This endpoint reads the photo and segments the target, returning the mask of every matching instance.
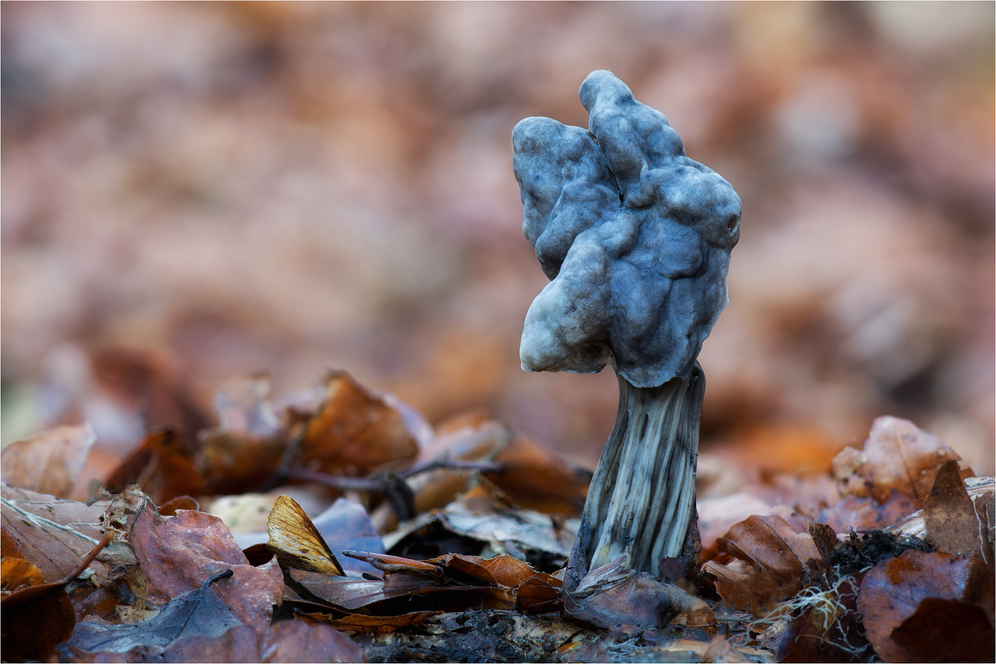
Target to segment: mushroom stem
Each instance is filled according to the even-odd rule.
[[[660,579],[665,576],[660,564],[668,558],[677,559],[679,569],[693,567],[698,554],[697,517],[695,506],[695,481],[701,408],[705,387],[704,373],[697,362],[687,377],[677,377],[657,387],[638,388],[619,375],[620,401],[613,429],[603,450],[591,481],[578,534],[569,559],[565,585],[572,590],[587,572],[625,555],[629,567]]]

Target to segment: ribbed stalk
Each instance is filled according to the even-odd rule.
[[[625,554],[630,568],[661,578],[659,566],[663,559],[694,555],[685,544],[695,517],[695,481],[701,408],[705,386],[704,376],[697,362],[687,378],[676,378],[658,387],[638,389],[619,375],[620,403],[613,429],[603,450],[591,481],[579,531],[568,564],[566,586],[572,590],[588,570],[604,565]]]

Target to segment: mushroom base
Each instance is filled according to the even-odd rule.
[[[693,569],[699,552],[695,495],[695,482],[701,409],[705,387],[704,374],[697,362],[686,378],[676,378],[655,388],[637,388],[619,375],[620,403],[613,429],[603,450],[591,481],[578,534],[568,562],[565,586],[572,590],[587,572],[625,555],[627,566],[661,580],[672,581],[684,570]]]

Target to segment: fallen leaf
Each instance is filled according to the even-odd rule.
[[[971,633],[963,635],[964,641],[951,647],[945,659],[955,661],[953,653],[976,652],[982,647],[992,656],[992,624],[993,574],[980,559],[955,557],[945,553],[908,550],[898,557],[881,562],[866,574],[861,582],[857,603],[869,639],[877,655],[886,661],[919,661],[918,652],[925,647],[910,625],[917,626],[933,621],[947,629],[949,634],[960,629],[971,627]],[[987,618],[988,626],[971,617],[977,613],[966,606],[978,607]],[[957,621],[964,618],[970,621],[959,626]],[[928,599],[944,601],[923,604]]]
[[[5,661],[48,661],[53,654],[57,645],[70,637],[76,624],[76,614],[72,603],[66,592],[66,587],[86,570],[102,549],[106,547],[112,537],[108,534],[89,553],[81,562],[79,566],[62,579],[52,583],[45,583],[38,568],[23,560],[7,558],[3,559],[4,584],[19,584],[11,594],[5,594],[1,601]],[[8,564],[9,559],[15,561],[13,565]],[[18,579],[9,578],[14,573]]]
[[[176,431],[168,429],[147,434],[141,444],[115,468],[105,481],[106,488],[113,493],[118,493],[130,484],[136,484],[159,505],[180,496],[201,495],[205,490],[205,480],[195,468],[192,459],[184,449],[183,441]]]
[[[195,659],[199,661],[252,661],[257,651],[254,632],[233,616],[228,607],[211,588],[212,584],[232,577],[232,569],[227,569],[209,576],[198,589],[180,595],[171,600],[155,617],[140,623],[115,625],[105,625],[93,623],[79,623],[66,643],[58,647],[63,658],[70,657],[75,661],[115,661]],[[233,639],[229,632],[238,629],[244,631]]]
[[[4,448],[0,460],[3,481],[13,486],[63,498],[69,496],[96,440],[96,435],[89,423],[78,426],[64,426],[45,431],[31,438],[15,442]]]
[[[933,486],[924,501],[923,509],[927,532],[927,540],[940,551],[956,555],[981,557],[985,561],[985,551],[983,538],[985,530],[977,516],[975,504],[969,496],[959,472],[957,461],[946,461],[937,472]]]
[[[881,503],[872,496],[860,497],[850,494],[833,505],[819,511],[817,521],[829,525],[837,532],[868,531],[887,527],[917,511],[919,503],[913,497],[893,489],[887,499]]]
[[[280,603],[283,591],[283,581],[279,567],[274,563],[258,567],[251,566],[222,520],[206,513],[182,510],[170,517],[161,517],[150,500],[140,494],[132,494],[129,503],[122,505],[127,521],[125,528],[147,582],[148,602],[160,606],[182,594],[201,587],[204,580],[222,568],[231,568],[234,574],[231,579],[217,588],[217,592],[239,621],[248,625],[258,634],[263,634],[270,624],[274,606]]]
[[[292,499],[286,496],[280,496],[276,501],[268,519],[269,542],[267,547],[273,551],[282,566],[341,576],[345,576],[343,569],[326,542],[304,510]]]
[[[747,610],[759,617],[765,615],[778,602],[791,597],[826,573],[826,564],[809,533],[796,530],[781,516],[753,516],[733,526],[725,537],[720,539],[718,545],[720,550],[733,558],[725,564],[710,560],[701,568],[716,578],[716,589],[721,597],[738,610]]]
[[[779,607],[775,614],[788,615],[787,623],[772,645],[778,661],[825,662],[851,662],[870,661],[875,655],[865,636],[861,618],[856,608],[857,582],[853,577],[846,577],[826,591],[812,590],[801,594]]]
[[[888,416],[875,419],[868,438],[860,450],[853,447],[844,448],[833,460],[833,473],[839,485],[842,496],[853,495],[860,497],[871,495],[881,504],[886,502],[894,489],[915,499],[919,509],[926,494],[923,486],[928,486],[941,464],[949,460],[961,461],[961,457],[937,437],[918,428],[910,421]]]
[[[298,617],[292,620],[280,621],[273,624],[263,638],[259,648],[259,662],[358,662],[366,660],[362,649],[341,633],[327,624]]]
[[[91,511],[85,505],[71,501],[60,501],[49,503],[42,501],[24,501],[2,498],[3,506],[0,515],[4,530],[17,545],[25,559],[37,565],[46,579],[64,577],[77,567],[98,542],[102,534],[97,520],[103,513],[103,506]],[[74,516],[92,514],[94,522],[68,525],[59,522],[66,519],[67,511]],[[106,569],[102,569],[102,574],[106,574]]]
[[[0,562],[0,581],[4,597],[24,586],[26,587],[44,584],[45,579],[38,567],[20,557],[4,556]]]
[[[494,460],[502,465],[502,470],[496,473],[488,473],[490,479],[519,505],[524,508],[546,513],[570,515],[579,515],[583,508],[588,486],[587,478],[582,479],[563,459],[547,451],[530,439],[521,436],[515,438],[495,455]]]
[[[575,618],[598,626],[611,629],[634,628],[653,630],[665,628],[680,613],[705,612],[712,613],[704,603],[676,586],[662,583],[648,575],[625,567],[625,556],[613,562],[590,571],[582,578],[574,591],[565,595],[564,604],[566,611]]]
[[[993,646],[996,636],[991,616],[980,606],[962,601],[942,598],[927,597],[922,599],[914,613],[893,629],[890,636],[893,642],[911,658],[907,661],[984,662],[993,658]]]
[[[219,422],[219,427],[201,430],[198,434],[198,448],[194,458],[195,466],[205,479],[213,494],[237,494],[256,489],[274,473],[286,448],[288,437],[286,427],[267,398],[270,390],[269,380],[265,375],[256,374],[231,379],[220,384],[215,389],[214,400]]]
[[[306,467],[316,465],[321,472],[346,474],[352,476],[363,475],[392,464],[413,460],[419,452],[417,440],[407,427],[403,414],[382,397],[365,389],[345,372],[331,372],[327,378],[322,403],[307,420],[303,436],[298,463]]]

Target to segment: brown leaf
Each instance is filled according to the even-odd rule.
[[[84,557],[79,566],[62,579],[52,583],[45,583],[37,567],[23,560],[7,558],[3,559],[4,585],[17,583],[23,587],[5,596],[0,601],[4,639],[4,661],[48,661],[54,652],[56,645],[69,638],[76,623],[76,613],[65,588],[82,573],[111,540],[109,533]],[[7,577],[12,573],[18,576],[16,580]]]
[[[233,578],[216,588],[217,593],[230,608],[234,616],[260,634],[266,631],[271,621],[273,605],[280,603],[283,589],[282,575],[276,563],[257,567],[250,565],[228,529],[220,519],[205,513],[179,509],[173,517],[161,517],[149,499],[135,494],[123,511],[128,515],[126,527],[131,542],[146,578],[149,602],[164,603],[184,593],[199,589],[205,580],[222,569],[231,568],[234,572]]]
[[[668,625],[675,617],[682,613],[695,614],[692,622],[701,622],[702,608],[709,609],[703,603],[676,586],[659,582],[648,575],[623,566],[624,557],[590,571],[581,580],[576,590],[565,595],[564,607],[571,616],[598,626],[611,629],[632,627],[642,629],[661,629]]]
[[[916,650],[923,647],[921,640],[911,633],[912,626],[935,620],[953,630],[957,627],[951,621],[973,612],[961,605],[976,606],[991,613],[993,576],[979,558],[957,558],[945,553],[908,550],[900,556],[881,562],[865,575],[861,582],[857,605],[863,619],[868,639],[884,661],[919,661]],[[992,633],[990,614],[988,632],[974,619],[971,639],[978,639]],[[896,632],[908,620],[920,612],[922,607],[923,612],[904,628]],[[947,602],[922,604],[928,598]],[[979,645],[973,640],[967,647],[974,651]],[[986,646],[991,654],[992,642],[991,635]]]
[[[517,437],[507,446],[498,452],[494,460],[502,465],[502,471],[488,475],[490,479],[519,505],[525,508],[547,513],[574,515],[579,514],[583,508],[587,490],[587,480],[583,480],[563,459],[547,451],[533,441],[523,437]]]
[[[776,652],[776,661],[811,662],[840,662],[869,661],[873,656],[872,648],[865,638],[859,614],[856,609],[857,583],[854,577],[845,577],[825,592],[801,595],[781,607],[778,614],[788,614],[788,620],[775,624],[763,638]]]
[[[362,649],[330,625],[301,618],[288,621],[281,621],[273,624],[263,638],[259,648],[259,662],[359,662],[365,659]]]
[[[845,448],[833,459],[833,473],[839,484],[842,495],[854,495],[860,497],[871,495],[880,503],[885,503],[894,489],[915,499],[919,509],[926,493],[921,487],[931,480],[941,464],[949,460],[960,461],[960,456],[936,437],[918,428],[910,421],[888,416],[875,419],[868,438],[860,450],[852,447]]]
[[[916,611],[890,632],[892,641],[910,657],[909,661],[938,662],[986,662],[993,658],[993,645],[996,640],[996,633],[991,619],[983,609],[976,605],[957,600],[930,597],[926,597],[919,604]]]
[[[252,490],[271,476],[276,469],[287,444],[287,433],[284,425],[267,399],[270,388],[269,379],[264,375],[258,374],[230,379],[217,386],[214,397],[216,410],[220,423],[218,427],[200,431],[198,435],[199,446],[194,458],[195,466],[203,475],[212,493],[230,495]]]
[[[480,557],[450,554],[425,562],[396,556],[349,551],[345,555],[364,560],[385,573],[383,580],[344,578],[291,569],[288,574],[309,594],[345,611],[362,611],[382,615],[437,610],[455,611],[473,608],[509,610],[515,608],[526,613],[554,610],[560,606],[559,595],[560,580],[534,570],[525,563],[505,556],[485,560]]]
[[[4,489],[4,508],[0,512],[3,529],[16,544],[25,559],[38,566],[45,578],[62,578],[74,570],[92,549],[102,535],[98,521],[105,509],[104,505],[87,506],[73,501],[51,500],[25,500],[7,499],[6,495],[15,495]],[[101,574],[106,578],[107,569],[98,563]]]
[[[738,610],[748,610],[761,617],[778,602],[793,596],[826,569],[826,564],[809,534],[796,530],[780,516],[752,517],[732,527],[726,537],[719,539],[719,549],[734,558],[725,565],[709,560],[702,569],[716,577],[716,588],[721,597]]]
[[[377,634],[391,633],[401,628],[411,626],[419,626],[425,623],[426,618],[441,613],[430,611],[420,611],[391,616],[374,616],[359,614],[350,614],[336,618],[331,617],[327,614],[306,614],[310,619],[325,622],[333,626],[339,631],[347,634],[359,632],[373,632]]]
[[[26,587],[40,585],[45,583],[45,579],[38,567],[22,558],[21,557],[2,557],[0,564],[0,583],[5,594],[17,591],[22,586]]]
[[[860,498],[854,495],[848,495],[833,505],[820,511],[816,521],[832,526],[836,532],[865,531],[887,527],[917,511],[919,502],[907,494],[892,490],[887,500],[881,503],[871,496]]]
[[[344,571],[330,548],[311,520],[300,506],[288,496],[279,496],[276,501],[268,519],[269,547],[283,566],[345,577]]]
[[[175,429],[179,434],[182,449],[188,454],[192,454],[196,446],[194,436],[196,432],[211,425],[212,421],[201,395],[194,388],[176,357],[161,349],[108,346],[91,350],[89,354],[95,383],[93,394],[102,393],[121,406],[140,414],[148,427]]]
[[[985,558],[982,536],[984,530],[976,513],[975,504],[970,497],[960,476],[957,462],[952,460],[944,463],[936,475],[933,486],[924,501],[923,511],[928,535],[927,540],[940,551],[957,555]]]
[[[2,480],[12,486],[65,498],[69,496],[83,468],[97,436],[88,424],[77,426],[64,426],[45,431],[31,438],[13,443],[2,451]]]
[[[121,462],[105,481],[106,486],[111,492],[118,493],[130,484],[138,484],[157,504],[166,502],[178,497],[204,494],[205,480],[195,468],[192,459],[184,450],[183,441],[175,430],[162,430],[147,435],[140,446]]]
[[[253,630],[236,619],[210,586],[216,582],[231,578],[233,570],[227,569],[212,575],[197,589],[183,594],[173,599],[155,616],[142,622],[130,624],[103,624],[88,622],[78,624],[70,639],[58,648],[63,658],[78,661],[137,661],[148,660],[171,661],[254,661],[258,659],[258,639]]]
[[[331,372],[327,380],[322,403],[306,424],[299,462],[306,467],[316,463],[322,472],[365,475],[376,469],[395,463],[414,459],[419,450],[416,440],[406,426],[402,413],[383,398],[365,389],[344,372]]]

